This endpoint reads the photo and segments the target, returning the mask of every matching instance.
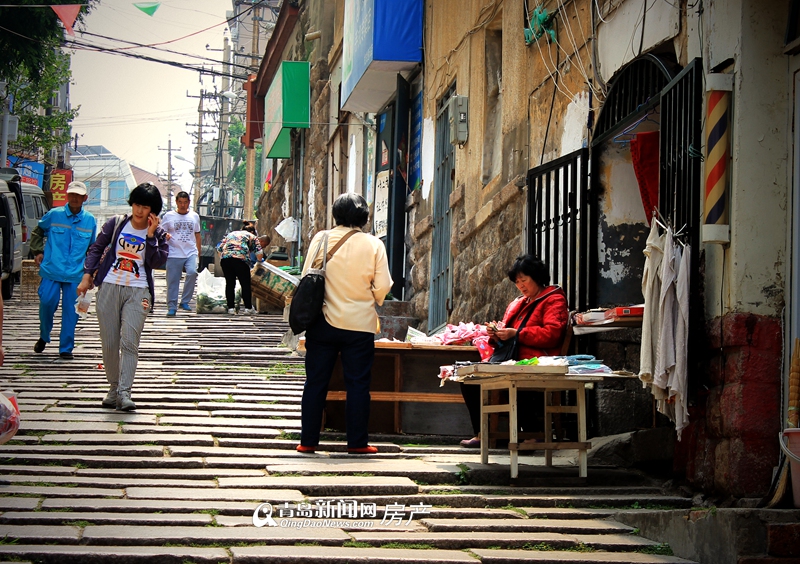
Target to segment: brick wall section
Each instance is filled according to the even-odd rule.
[[[682,441],[676,443],[675,472],[685,473],[688,480],[700,488],[739,497],[756,497],[766,494],[779,453],[777,437],[781,427],[779,417],[780,411],[782,332],[779,318],[745,313],[732,313],[707,323],[709,389],[698,397],[697,406],[690,408],[690,426],[683,431]]]

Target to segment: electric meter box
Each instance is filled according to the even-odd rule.
[[[462,144],[466,142],[468,137],[468,97],[465,96],[453,95],[448,102],[449,106],[450,142],[453,144]]]

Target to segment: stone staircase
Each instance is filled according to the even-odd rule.
[[[687,508],[691,500],[665,495],[642,475],[610,469],[590,469],[589,484],[574,487],[575,461],[568,456],[555,457],[555,467],[546,469],[543,457],[521,456],[521,474],[537,486],[508,487],[508,456],[493,450],[489,465],[481,465],[478,453],[455,446],[423,445],[420,437],[372,437],[380,452],[374,456],[348,455],[339,436],[328,434],[317,455],[296,454],[304,363],[279,344],[287,326],[278,316],[179,315],[168,319],[163,305],[147,320],[133,394],[139,410],[131,414],[99,407],[106,390],[96,319],[80,322],[74,361],[60,361],[55,342],[38,356],[31,351],[38,332],[37,303],[13,300],[6,304],[4,340],[8,354],[0,373],[1,388],[16,390],[23,420],[15,439],[0,447],[0,560],[66,564],[120,563],[197,564],[395,562],[562,562],[655,563],[688,562],[671,555],[670,548],[642,537],[637,530],[614,519],[616,515],[662,508]],[[163,295],[163,274],[156,280]]]

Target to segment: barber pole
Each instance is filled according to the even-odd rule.
[[[707,106],[706,121],[707,137],[705,161],[705,186],[703,240],[708,243],[726,243],[730,242],[727,193],[729,160],[730,104],[731,91],[722,89],[707,90],[706,97]]]
[[[706,165],[706,174],[704,220],[704,224],[728,224],[728,212],[726,198],[726,192],[728,174],[729,138],[728,116],[730,93],[723,91],[710,91],[707,96],[707,125],[708,129]]]

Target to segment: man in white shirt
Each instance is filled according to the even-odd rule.
[[[189,210],[190,201],[188,192],[182,191],[176,195],[177,211],[169,211],[163,216],[162,227],[166,230],[169,249],[169,254],[166,265],[168,308],[167,316],[175,316],[178,306],[184,311],[191,311],[189,304],[194,292],[197,275],[198,259],[201,247],[200,230],[200,221],[197,213]],[[182,271],[186,271],[186,277],[180,303],[178,303],[179,288]]]

